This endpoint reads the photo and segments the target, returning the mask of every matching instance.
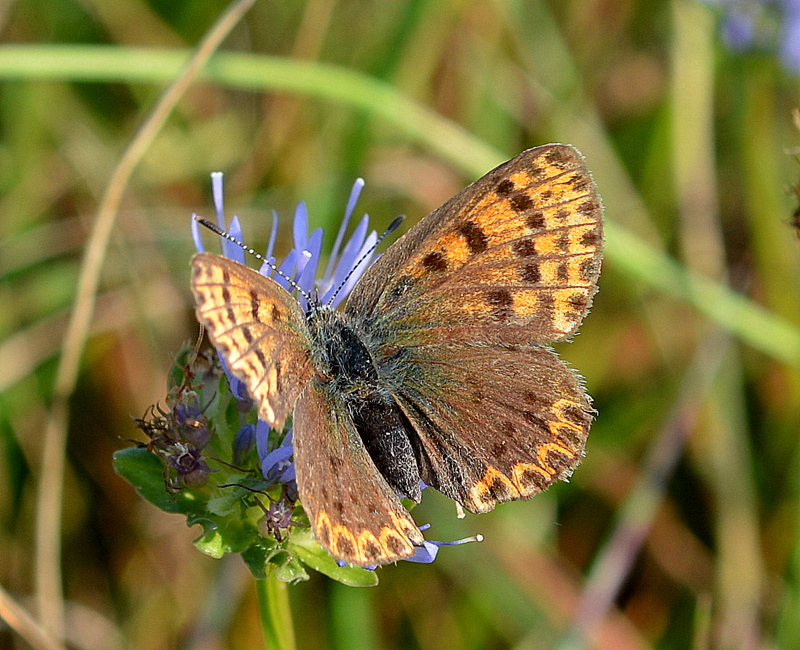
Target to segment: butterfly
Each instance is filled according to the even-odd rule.
[[[279,429],[292,417],[296,478],[300,497],[317,542],[338,560],[361,566],[383,565],[411,556],[424,537],[400,499],[420,502],[422,481],[476,514],[492,510],[498,503],[527,498],[570,475],[581,459],[594,412],[581,381],[547,346],[574,334],[591,306],[601,266],[603,235],[601,199],[581,154],[570,145],[552,144],[527,150],[483,176],[419,222],[387,249],[359,280],[341,311],[313,303],[306,312],[292,295],[273,280],[226,258],[202,252],[194,257],[192,283],[198,317],[233,373],[247,385],[262,419]]]

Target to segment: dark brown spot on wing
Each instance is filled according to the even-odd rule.
[[[553,311],[554,305],[554,299],[551,293],[543,293],[539,298],[539,302],[541,306],[543,311],[548,314]]]
[[[600,234],[598,229],[594,228],[583,233],[581,240],[581,245],[585,247],[595,247],[599,244],[600,238]]]
[[[427,254],[422,260],[422,264],[426,269],[436,271],[445,271],[448,267],[448,262],[442,253],[438,251],[434,251]]]
[[[509,306],[513,304],[513,298],[510,292],[506,289],[493,289],[487,293],[487,301],[490,305],[497,306]]]
[[[458,226],[457,231],[464,239],[468,247],[473,254],[483,253],[486,250],[488,243],[487,237],[482,229],[478,225],[473,222],[468,221]]]
[[[250,292],[251,310],[251,315],[254,320],[258,320],[258,316],[259,308],[260,301],[258,295],[255,291],[251,290]]]
[[[500,196],[503,197],[510,195],[516,188],[516,187],[513,181],[509,179],[505,179],[498,184],[495,189],[496,193]]]
[[[577,313],[578,315],[582,315],[586,310],[588,306],[588,299],[585,293],[580,292],[572,295],[568,300],[569,303],[573,311]]]
[[[586,282],[593,282],[599,270],[599,260],[595,258],[587,258],[580,263],[579,271],[582,280]]]
[[[237,322],[236,314],[231,303],[231,297],[229,289],[230,279],[230,275],[227,269],[223,269],[223,282],[222,293],[223,301],[226,307],[227,318],[232,324]]]
[[[599,203],[595,200],[587,200],[579,205],[576,210],[585,216],[590,217],[595,215],[600,209]]]
[[[522,412],[522,415],[525,420],[536,427],[543,430],[548,431],[549,427],[546,419],[536,412],[528,410]]]
[[[588,426],[591,420],[590,415],[576,404],[571,404],[562,410],[562,415],[565,420],[579,426],[584,427]]]
[[[572,186],[574,190],[580,192],[588,190],[590,185],[590,182],[588,177],[584,175],[576,173],[568,181]]]
[[[490,450],[491,457],[495,459],[502,459],[506,455],[508,447],[506,440],[497,440],[492,446]],[[508,425],[509,423],[503,423]]]
[[[570,248],[570,240],[568,231],[563,231],[559,236],[555,244],[558,249],[564,252],[569,252]]]
[[[526,217],[525,222],[529,229],[534,231],[538,231],[545,227],[545,219],[544,214],[540,211],[536,211]]]
[[[281,394],[283,391],[283,381],[282,364],[281,359],[277,358],[274,363],[275,374],[276,380],[275,389],[278,394]]]
[[[515,241],[512,245],[512,252],[519,257],[528,257],[536,255],[536,247],[533,239],[522,239]]]
[[[387,542],[387,546],[393,554],[400,556],[405,555],[407,550],[405,545],[401,539],[392,535],[388,537]]]
[[[561,262],[557,269],[557,280],[562,283],[566,283],[569,278],[569,271],[567,262]]]
[[[510,485],[499,477],[495,477],[489,485],[489,491],[493,498],[499,502],[506,502],[514,499],[516,495],[512,490]]]
[[[547,408],[550,406],[550,402],[543,400],[536,392],[532,391],[522,391],[522,398],[527,402],[539,408]]]
[[[512,196],[509,200],[509,205],[513,211],[520,212],[530,209],[533,205],[533,200],[526,194],[520,193]]]
[[[368,539],[365,544],[364,549],[364,554],[367,559],[375,561],[376,559],[380,557],[382,552],[380,547],[372,540]]]
[[[242,328],[242,332],[243,336],[248,344],[252,344],[252,343],[254,339],[251,329],[246,326]]]
[[[355,551],[352,543],[350,539],[343,535],[339,535],[336,539],[335,544],[336,555],[342,557],[352,557]]]
[[[513,315],[513,297],[507,289],[493,289],[486,293],[486,301],[492,308],[495,316],[498,320],[505,321]]]
[[[542,491],[548,487],[548,482],[542,474],[531,467],[526,467],[521,473],[519,477],[520,482],[524,485],[533,485],[538,491]]]
[[[535,284],[539,283],[541,279],[541,275],[538,263],[534,262],[530,262],[522,266],[520,270],[520,277],[525,283]]]
[[[555,148],[550,151],[546,156],[546,160],[555,167],[560,169],[564,169],[569,160],[567,156],[563,150],[559,148]]]

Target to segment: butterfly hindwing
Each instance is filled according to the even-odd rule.
[[[567,478],[581,459],[593,412],[578,378],[548,349],[537,346],[525,346],[446,344],[415,349],[396,370],[391,390],[420,438],[422,479],[472,512],[487,512],[498,503],[532,496],[559,479]]]
[[[198,320],[206,327],[215,346],[220,350],[233,374],[245,383],[251,395],[259,406],[259,416],[275,428],[282,427],[295,402],[314,372],[309,356],[309,336],[304,314],[298,302],[276,282],[244,266],[216,255],[201,252],[192,259],[193,272],[192,287],[196,299]]]
[[[371,460],[341,397],[328,386],[312,380],[298,400],[294,415],[294,460],[300,497],[317,541],[335,557],[346,562],[363,566],[385,564],[413,555],[415,544],[422,544],[423,536],[398,498]]]

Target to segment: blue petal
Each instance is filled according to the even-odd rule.
[[[265,258],[269,259],[273,259],[274,244],[276,240],[278,229],[279,218],[277,212],[274,210],[272,210],[272,215],[273,217],[271,233],[268,246],[266,251]]]
[[[431,563],[435,560],[439,550],[439,546],[432,542],[425,541],[421,546],[417,546],[413,555],[405,559],[405,561],[420,563]]]
[[[295,216],[293,222],[293,231],[294,247],[296,251],[303,251],[306,247],[308,227],[308,214],[306,206],[304,202],[300,202],[297,206],[295,212]]]
[[[199,229],[199,224],[196,219],[196,213],[193,213],[192,217],[191,226],[191,230],[194,243],[197,252],[201,253],[205,250],[203,245],[202,240]]]
[[[269,454],[269,436],[271,428],[265,420],[258,419],[256,426],[256,444],[258,456],[261,462],[263,463],[263,459]]]
[[[328,287],[331,274],[341,245],[357,202],[362,190],[365,185],[365,181],[361,178],[357,178],[352,187],[350,195],[343,219],[330,255],[329,261],[324,275],[322,281],[321,286]]]
[[[243,248],[226,239],[223,239],[223,245],[225,245],[226,251],[225,256],[232,260],[237,262],[240,264],[245,265],[245,252]],[[244,240],[242,229],[238,216],[234,216],[231,221],[230,227],[228,233],[234,238],[241,242],[245,241]]]

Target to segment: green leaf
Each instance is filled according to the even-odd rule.
[[[298,559],[294,557],[282,544],[271,538],[261,537],[259,542],[252,545],[242,553],[242,557],[253,575],[257,579],[266,579],[271,573],[280,580],[289,583],[296,583],[304,580],[308,580],[309,576]]]
[[[185,490],[171,492],[165,487],[164,468],[163,462],[154,454],[141,447],[133,447],[117,451],[113,458],[115,471],[135,488],[138,494],[151,503],[164,511],[173,513],[191,514],[201,518],[205,513],[206,507],[205,498],[200,497],[196,491]]]
[[[218,528],[214,527],[202,535],[193,542],[196,548],[213,558],[220,559],[229,551],[229,547],[220,532]]]
[[[211,517],[217,524],[213,534],[204,535],[195,541],[195,545],[204,552],[214,557],[220,557],[226,553],[241,553],[250,548],[253,543],[261,539],[254,527],[240,516],[222,517]]]
[[[308,580],[309,576],[299,558],[295,556],[286,554],[288,555],[288,561],[278,567],[277,572],[277,576],[279,580],[292,584]]]

